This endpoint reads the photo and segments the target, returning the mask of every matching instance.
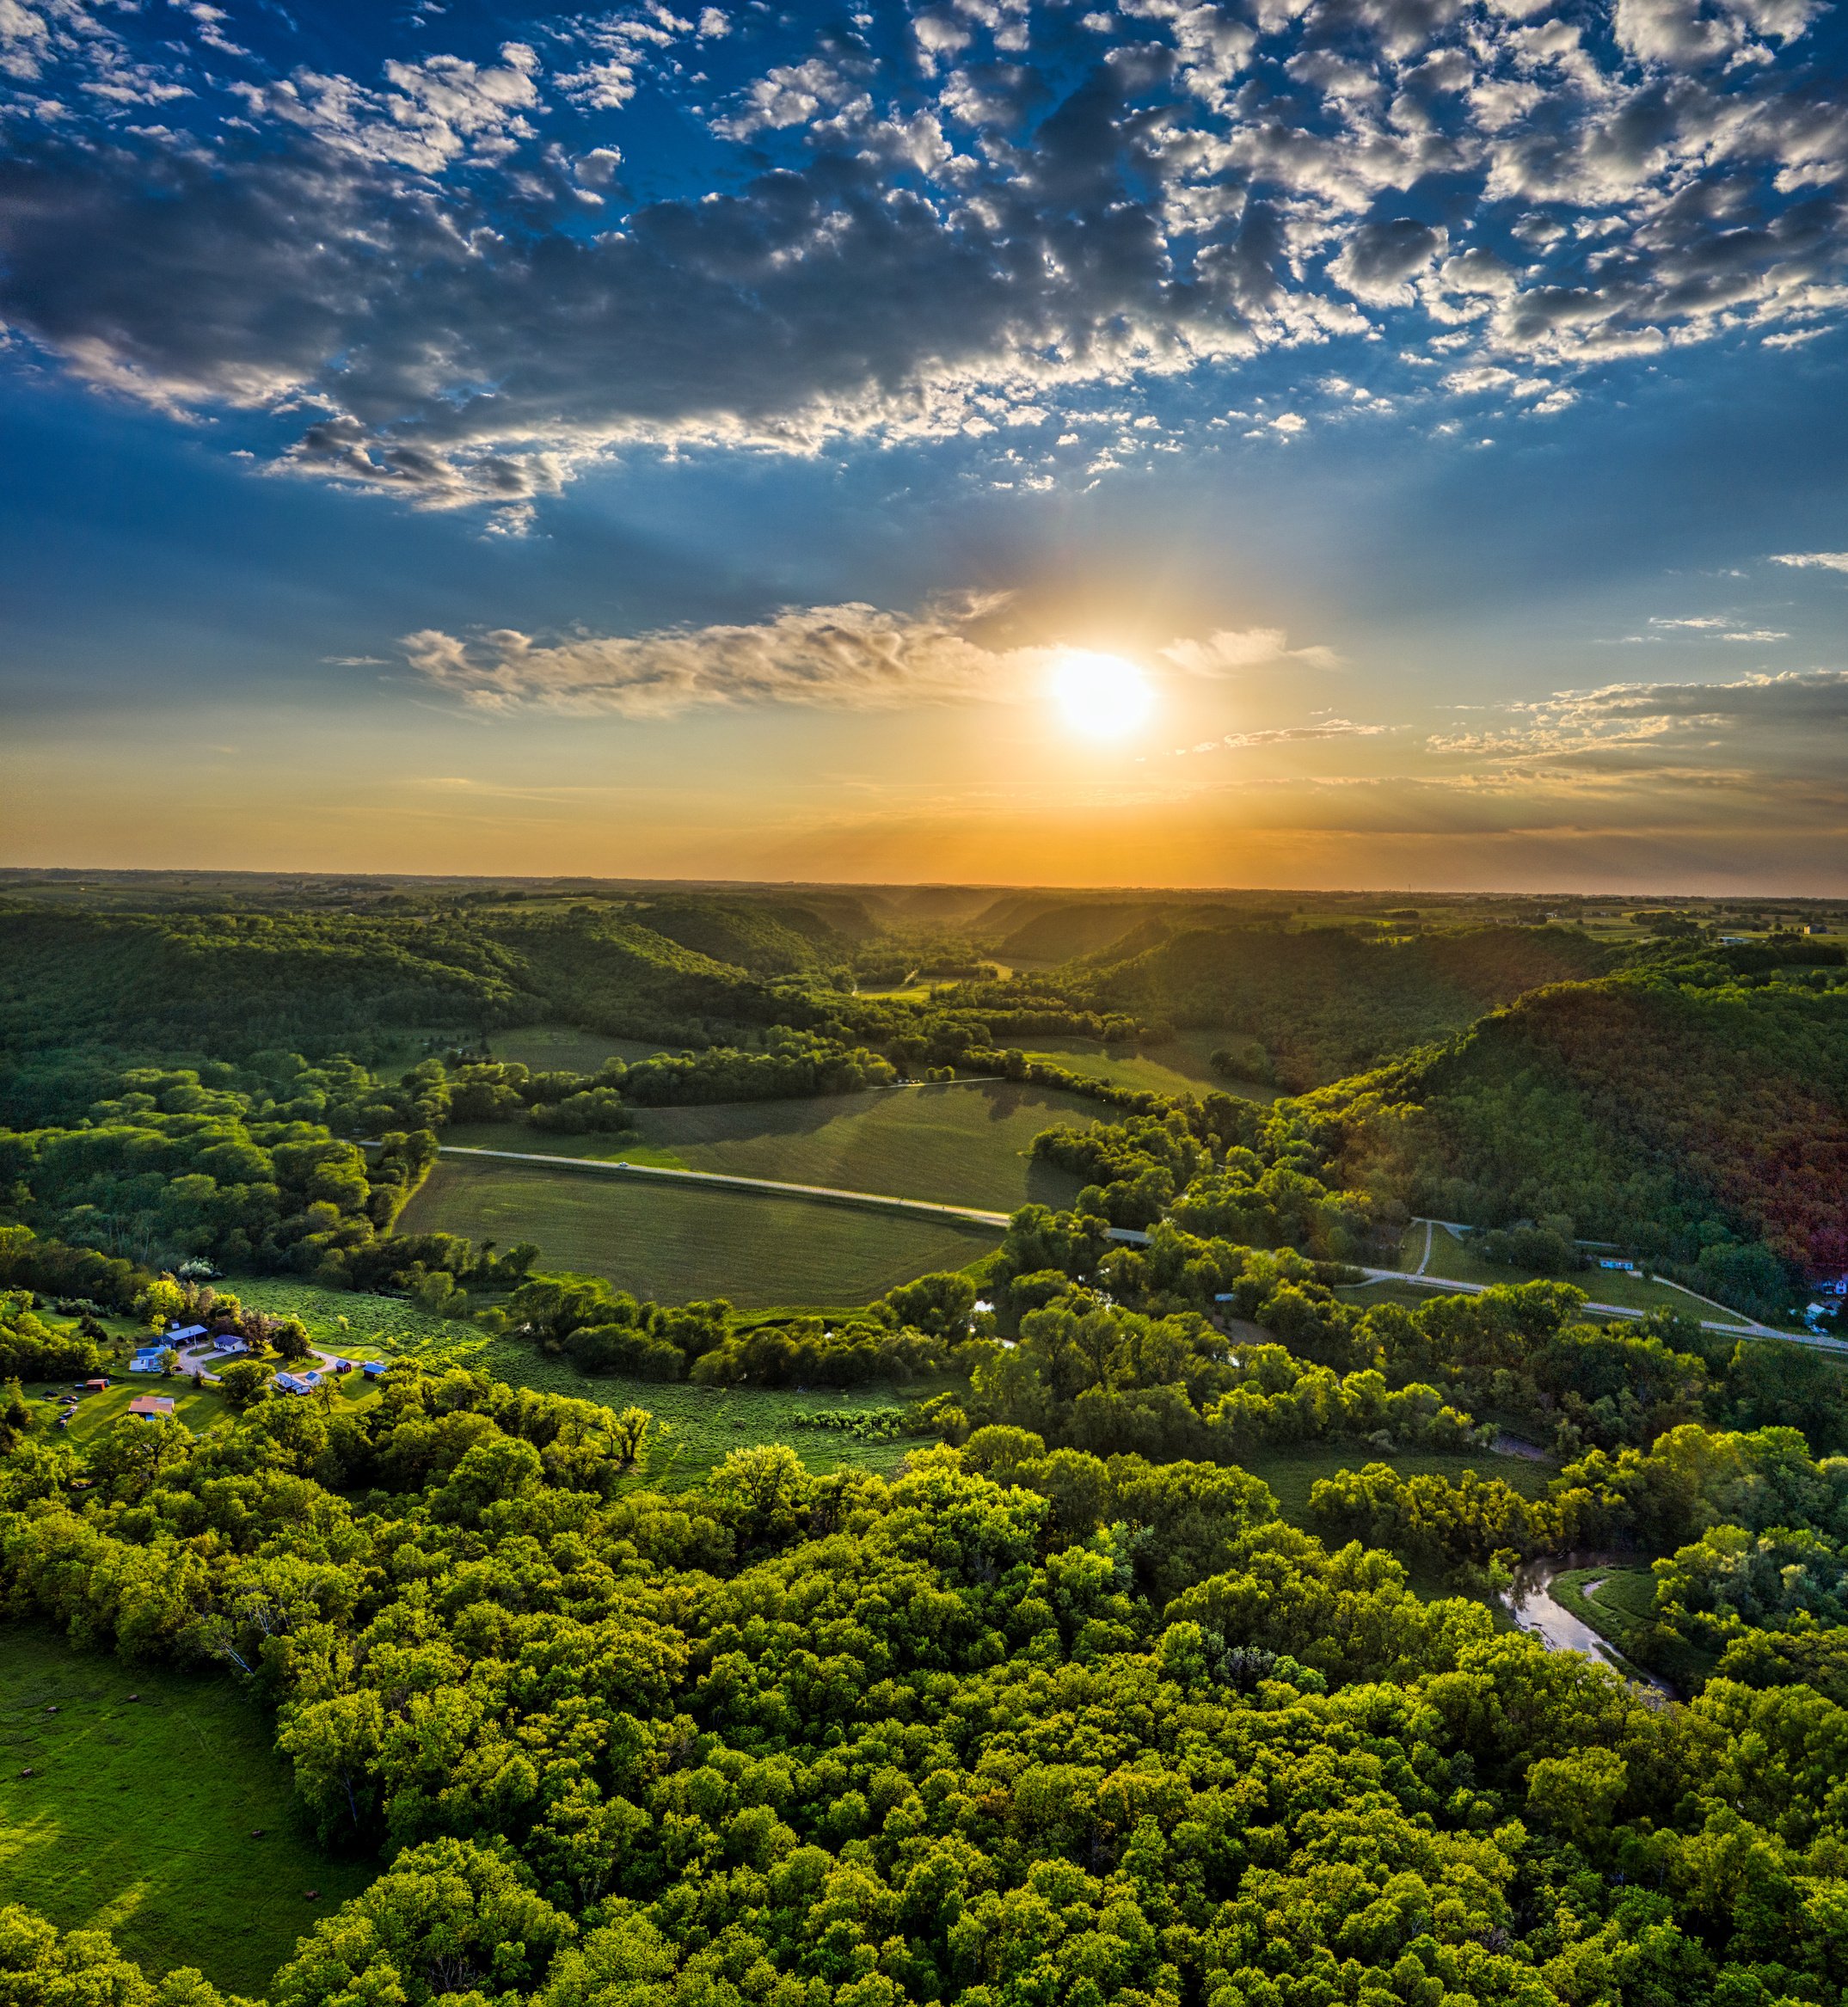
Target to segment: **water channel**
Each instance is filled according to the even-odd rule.
[[[1619,1672],[1627,1679],[1671,1697],[1673,1690],[1663,1681],[1629,1664],[1598,1632],[1560,1604],[1550,1593],[1556,1577],[1574,1569],[1618,1564],[1614,1556],[1598,1554],[1574,1554],[1538,1559],[1520,1565],[1504,1599],[1516,1626],[1539,1637],[1550,1649],[1577,1651]],[[1587,1591],[1596,1588],[1595,1580],[1584,1585]]]

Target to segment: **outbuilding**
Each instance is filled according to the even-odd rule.
[[[127,1411],[130,1415],[138,1418],[155,1418],[174,1415],[175,1409],[175,1401],[173,1397],[151,1395],[140,1395],[131,1399]]]

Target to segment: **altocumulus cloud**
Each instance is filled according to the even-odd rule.
[[[219,9],[107,8],[88,0],[0,0],[0,312],[9,339],[93,384],[183,417],[248,413],[243,439],[280,470],[440,506],[497,504],[514,524],[598,455],[714,445],[809,454],[849,441],[1005,437],[1183,377],[1210,383],[1249,358],[1378,334],[1410,363],[1444,364],[1452,396],[1505,390],[1536,414],[1564,408],[1575,371],[1707,338],[1792,338],[1840,318],[1848,110],[1814,45],[1815,0],[1592,0],[1569,15],[1435,0],[1309,0],[1302,7],[1131,0],[1116,13],[985,3],[914,7],[874,43],[869,18],[629,8],[594,15],[505,13],[497,41],[475,46],[444,15],[374,16],[374,49],[337,69],[282,9],[251,10],[232,39]],[[644,157],[649,194],[623,178]]]

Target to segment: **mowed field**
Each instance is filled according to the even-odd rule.
[[[1582,1290],[1590,1300],[1636,1310],[1673,1309],[1701,1320],[1714,1319],[1718,1314],[1710,1302],[1665,1280],[1591,1267],[1561,1277],[1542,1279],[1531,1273],[1485,1261],[1445,1226],[1434,1225],[1431,1237],[1431,1257],[1423,1273],[1445,1279],[1476,1283],[1513,1286],[1537,1280],[1559,1280]],[[1409,1229],[1400,1247],[1400,1266],[1415,1271],[1423,1255],[1425,1228],[1420,1224]]]
[[[672,1303],[723,1296],[743,1309],[807,1304],[841,1306],[862,1304],[921,1273],[963,1267],[993,1249],[1000,1237],[992,1230],[953,1226],[847,1206],[687,1187],[664,1186],[606,1175],[447,1157],[440,1162],[399,1220],[402,1232],[446,1231],[502,1245],[525,1239],[539,1245],[543,1268],[603,1275],[640,1297]]]
[[[0,1903],[23,1903],[64,1929],[107,1928],[125,1953],[156,1973],[194,1965],[223,1990],[261,1996],[303,1933],[372,1880],[376,1865],[331,1859],[316,1846],[296,1808],[289,1765],[274,1752],[273,1723],[228,1678],[127,1666],[114,1657],[78,1653],[49,1630],[0,1625]]]
[[[1238,1034],[1213,1030],[1188,1030],[1157,1045],[1140,1047],[1107,1046],[1091,1040],[1049,1038],[1039,1040],[1028,1055],[1128,1089],[1178,1096],[1221,1090],[1267,1104],[1278,1099],[1283,1089],[1256,1080],[1227,1078],[1215,1072],[1210,1064],[1211,1051],[1244,1043]]]
[[[1069,1206],[1081,1181],[1031,1157],[1032,1140],[1043,1130],[1061,1124],[1088,1127],[1097,1119],[1096,1106],[1076,1096],[1006,1082],[920,1085],[795,1100],[637,1110],[637,1128],[610,1136],[555,1136],[522,1124],[458,1125],[443,1132],[445,1144],[634,1162],[1007,1211],[1032,1200]]]
[[[660,1042],[621,1039],[560,1025],[537,1025],[494,1031],[488,1046],[494,1059],[521,1063],[538,1071],[562,1071],[583,1073],[595,1072],[610,1058],[630,1062],[649,1058],[665,1049]]]

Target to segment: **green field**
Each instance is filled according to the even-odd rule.
[[[789,1304],[861,1304],[922,1273],[967,1266],[994,1249],[999,1237],[994,1230],[958,1227],[848,1206],[672,1186],[525,1165],[445,1158],[400,1218],[403,1232],[444,1231],[503,1245],[525,1239],[542,1248],[542,1267],[603,1275],[639,1296],[672,1303],[722,1295],[746,1309]]]
[[[1559,1278],[1547,1278],[1483,1260],[1446,1228],[1436,1225],[1432,1231],[1432,1254],[1424,1273],[1449,1280],[1489,1284],[1513,1285],[1538,1280],[1561,1280],[1584,1291],[1592,1300],[1637,1310],[1676,1309],[1704,1321],[1719,1316],[1711,1304],[1673,1283],[1663,1280],[1592,1267]],[[1399,1266],[1415,1271],[1423,1255],[1425,1228],[1420,1224],[1409,1229],[1400,1248]]]
[[[1081,1181],[1030,1156],[1034,1137],[1055,1125],[1090,1126],[1098,1118],[1096,1105],[1059,1091],[998,1081],[931,1084],[801,1099],[637,1110],[637,1128],[610,1136],[555,1136],[522,1124],[457,1125],[444,1132],[445,1144],[627,1161],[1010,1211],[1031,1199],[1061,1206],[1075,1199]]]
[[[257,1996],[316,1918],[359,1891],[377,1871],[370,1863],[328,1859],[299,1823],[287,1764],[275,1753],[268,1716],[225,1677],[126,1666],[113,1657],[78,1654],[53,1632],[12,1624],[0,1626],[0,1901],[23,1903],[63,1928],[108,1928],[126,1954],[156,1973],[190,1964],[222,1988]]]
[[[1376,1462],[1387,1463],[1405,1477],[1434,1473],[1455,1481],[1472,1469],[1481,1479],[1499,1478],[1526,1498],[1539,1497],[1559,1472],[1555,1464],[1497,1455],[1488,1452],[1441,1452],[1408,1449],[1381,1451],[1366,1444],[1327,1443],[1296,1445],[1251,1454],[1241,1466],[1264,1481],[1277,1496],[1280,1516],[1292,1523],[1307,1525],[1309,1494],[1315,1482]]]
[[[1285,1091],[1275,1085],[1250,1079],[1227,1078],[1215,1072],[1210,1064],[1210,1052],[1244,1042],[1236,1034],[1213,1030],[1183,1031],[1158,1045],[1134,1047],[1102,1045],[1096,1041],[1074,1038],[1049,1038],[1040,1040],[1027,1056],[1126,1088],[1173,1096],[1196,1095],[1211,1090],[1223,1091],[1268,1104]]]
[[[494,1059],[523,1064],[536,1071],[562,1071],[591,1074],[612,1057],[629,1062],[650,1058],[665,1049],[660,1042],[616,1038],[562,1025],[535,1025],[494,1031],[489,1038],[489,1048]]]

